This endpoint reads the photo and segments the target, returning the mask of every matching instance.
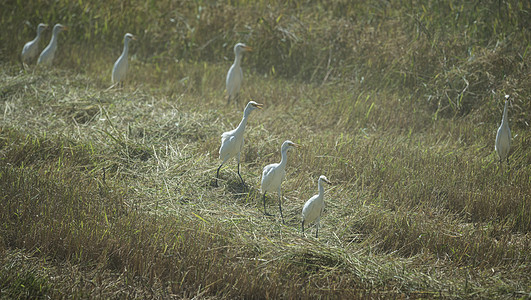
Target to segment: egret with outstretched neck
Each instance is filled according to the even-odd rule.
[[[228,95],[228,104],[232,99],[236,99],[239,93],[242,81],[243,81],[243,73],[241,67],[241,63],[244,52],[252,51],[252,48],[242,43],[237,43],[234,47],[235,59],[227,74],[226,83],[226,88]]]
[[[323,175],[320,175],[318,182],[318,194],[314,195],[307,201],[303,207],[302,212],[302,233],[304,236],[304,225],[316,221],[316,238],[318,238],[318,232],[320,224],[320,218],[324,209],[325,205],[324,198],[324,191],[323,182],[331,184],[329,180]]]
[[[507,110],[507,106],[509,101],[509,94],[504,97],[506,98],[504,106],[503,114],[501,124],[498,129],[497,132],[495,144],[495,149],[499,157],[501,163],[506,160],[509,164],[509,160],[508,156],[510,148],[511,138],[511,134],[509,126],[507,114],[508,114]]]
[[[219,151],[219,158],[223,161],[217,170],[215,185],[218,186],[218,182],[219,174],[221,168],[225,162],[232,158],[236,156],[237,160],[238,168],[237,168],[239,176],[243,186],[245,185],[240,173],[240,156],[244,143],[244,133],[248,118],[251,112],[255,109],[261,109],[263,105],[255,102],[251,100],[247,105],[244,110],[243,117],[241,121],[237,127],[233,130],[226,132],[222,133],[221,145]]]
[[[58,35],[59,33],[68,29],[67,26],[65,26],[61,24],[56,24],[53,29],[52,37],[49,44],[48,45],[42,52],[39,57],[37,63],[39,65],[51,65],[53,61],[57,47],[57,43]]]
[[[270,164],[263,168],[261,183],[261,191],[263,195],[264,215],[272,216],[267,213],[265,201],[267,192],[277,192],[279,199],[279,208],[281,216],[282,222],[284,222],[282,211],[282,206],[281,185],[286,175],[287,154],[288,150],[294,147],[298,147],[300,146],[288,140],[286,140],[281,147],[281,159],[280,163]]]
[[[124,86],[122,85],[125,80],[128,68],[128,63],[129,41],[137,39],[130,33],[126,33],[124,36],[124,47],[122,53],[116,61],[113,67],[112,74],[112,78],[113,86],[118,85]]]
[[[39,52],[38,53],[39,43],[41,38],[41,34],[44,30],[48,28],[48,24],[40,23],[37,28],[37,36],[31,41],[27,42],[24,46],[21,54],[22,62],[24,63],[28,63],[36,58]]]

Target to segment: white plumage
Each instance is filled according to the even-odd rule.
[[[270,164],[263,168],[261,183],[261,192],[263,193],[264,215],[271,215],[266,212],[265,200],[267,192],[277,192],[279,199],[279,208],[282,220],[283,224],[284,223],[281,205],[281,184],[285,177],[286,173],[285,169],[287,162],[287,151],[293,147],[298,147],[298,145],[288,140],[286,140],[281,147],[281,159],[280,163]]]
[[[325,205],[324,198],[324,188],[322,182],[326,182],[326,183],[330,184],[329,180],[323,175],[320,175],[318,182],[318,193],[310,198],[305,204],[302,210],[302,232],[304,235],[304,225],[309,224],[315,221],[317,222],[316,229],[316,238],[318,237],[318,233],[320,222],[320,218],[324,209]]]
[[[128,57],[129,45],[129,41],[136,38],[131,34],[127,32],[124,36],[124,47],[122,53],[116,61],[113,67],[112,74],[112,81],[114,85],[121,84],[123,85],[123,83],[125,80],[128,68]]]
[[[243,56],[243,52],[252,51],[252,48],[242,43],[239,43],[234,46],[235,59],[233,64],[230,68],[227,74],[226,83],[226,89],[228,93],[228,104],[233,99],[234,99],[238,96],[243,78],[243,73],[241,67],[241,61]]]
[[[37,57],[39,48],[39,43],[41,38],[41,34],[47,27],[48,29],[48,25],[41,22],[38,26],[37,31],[37,35],[33,40],[26,43],[23,48],[21,55],[22,61],[23,63],[27,63],[34,60]]]
[[[219,172],[224,163],[230,159],[236,156],[238,164],[238,174],[240,178],[243,185],[245,184],[240,174],[240,154],[243,147],[244,141],[244,134],[245,128],[249,114],[255,109],[261,109],[263,105],[255,102],[251,100],[246,106],[244,110],[243,117],[241,121],[237,127],[233,130],[226,132],[222,133],[221,145],[219,151],[219,157],[222,161],[222,162],[217,171],[216,176],[216,187],[219,176]]]
[[[507,94],[503,112],[502,121],[497,131],[496,139],[495,144],[495,149],[500,159],[500,163],[505,160],[509,163],[508,156],[510,148],[511,138],[511,134],[508,121],[507,112],[507,107],[509,100],[508,101],[509,96]]]
[[[53,61],[57,48],[57,44],[58,34],[63,31],[68,29],[67,28],[66,26],[60,24],[56,24],[53,29],[52,37],[50,41],[50,42],[44,50],[43,50],[38,59],[37,64],[42,65],[51,65]]]

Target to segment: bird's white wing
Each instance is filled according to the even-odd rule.
[[[324,207],[324,202],[320,201],[317,201],[319,196],[320,195],[314,195],[306,202],[303,208],[302,213],[302,217],[304,221],[308,224],[312,222],[320,215],[321,211]]]
[[[495,145],[495,149],[497,152],[501,160],[505,160],[508,154],[510,147],[510,131],[507,125],[505,128],[502,124],[502,126],[500,126],[497,132]]]
[[[262,173],[261,188],[262,192],[276,192],[281,184],[285,176],[285,170],[278,168],[279,163],[274,163],[276,164],[272,164],[265,166]]]
[[[225,161],[233,157],[240,152],[241,148],[241,141],[238,141],[238,140],[237,136],[233,134],[235,132],[231,131],[230,132],[226,132],[222,134],[221,147],[220,145],[219,153],[219,157],[224,161]]]
[[[227,74],[226,85],[227,92],[228,92],[230,96],[234,96],[239,92],[241,84],[242,78],[242,73],[241,68],[238,67],[234,65],[232,65]]]
[[[54,44],[50,43],[41,53],[38,60],[38,64],[49,65],[52,63],[55,53],[56,47],[54,47]]]
[[[117,83],[123,81],[125,78],[127,72],[128,64],[127,58],[122,55],[117,59],[117,60],[114,65],[113,69],[112,76],[113,83]]]
[[[496,139],[495,144],[495,150],[499,152],[500,151],[501,135],[502,127],[500,126],[497,131]]]
[[[225,141],[231,137],[234,137],[235,130],[230,130],[232,131],[229,131],[222,133],[221,138],[221,142],[222,144],[226,142]]]
[[[22,51],[22,57],[24,61],[26,61],[34,58],[38,53],[38,49],[39,48],[35,47],[35,41],[30,41],[25,44]]]

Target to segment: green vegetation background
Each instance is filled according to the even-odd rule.
[[[0,298],[33,297],[192,297],[247,298],[368,297],[430,297],[524,298],[531,296],[531,243],[530,60],[531,3],[527,1],[229,1],[4,1],[1,11],[0,52],[0,184],[2,207],[0,214]],[[287,225],[262,215],[258,187],[262,166],[279,160],[279,144],[287,138],[306,146],[289,153],[288,176],[283,186]],[[250,189],[241,189],[233,161],[222,169],[221,188],[213,188],[220,134],[238,124],[243,106],[250,99],[266,104],[264,110],[253,112],[247,130],[241,170]],[[21,70],[19,57],[23,44],[33,38],[39,22],[66,24],[70,30],[59,35],[59,49],[53,68]],[[313,239],[313,227],[304,239],[300,231],[300,211],[304,202],[316,192],[316,180],[323,173],[335,183],[326,192],[327,203],[319,239]],[[232,47],[242,41],[255,48],[243,61],[245,79],[239,106],[227,106],[223,89],[226,72],[233,60]],[[494,152],[495,133],[500,122],[505,93],[510,95],[509,120],[513,136],[510,164],[500,165]],[[125,32],[138,36],[131,44],[129,78],[124,90],[109,90],[111,66],[120,53]],[[275,211],[276,199],[268,198],[269,211]],[[41,50],[51,37],[48,30],[41,42]]]

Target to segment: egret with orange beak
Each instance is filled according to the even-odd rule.
[[[37,63],[39,65],[51,65],[53,61],[57,47],[57,43],[58,35],[59,33],[68,29],[68,27],[61,24],[56,24],[53,29],[52,37],[49,44],[48,45],[42,52],[39,57]]]
[[[119,85],[123,86],[123,83],[125,80],[128,68],[128,62],[129,40],[137,40],[131,33],[126,33],[124,36],[124,47],[122,53],[116,61],[113,68],[112,73],[112,79],[113,85]]]
[[[307,201],[303,207],[302,212],[302,232],[304,236],[304,225],[316,221],[316,239],[318,236],[318,232],[320,224],[320,218],[324,209],[325,205],[324,198],[324,188],[322,183],[325,182],[331,184],[329,180],[324,175],[320,175],[318,182],[318,194],[314,195]]]
[[[282,204],[281,185],[286,175],[287,153],[289,149],[300,146],[288,140],[286,140],[281,147],[281,159],[280,163],[276,163],[267,165],[263,170],[261,182],[261,192],[263,193],[264,215],[272,216],[267,213],[265,204],[266,196],[267,192],[277,192],[279,199],[279,208],[281,216],[282,222],[284,223],[281,204]]]
[[[263,105],[255,102],[251,100],[247,105],[244,110],[243,117],[241,121],[237,127],[233,130],[226,132],[222,133],[221,145],[219,151],[219,158],[223,161],[217,170],[215,185],[218,186],[218,182],[219,174],[220,170],[224,163],[233,157],[237,157],[238,170],[238,174],[243,185],[245,185],[240,173],[240,155],[243,148],[244,142],[244,133],[248,118],[251,112],[256,109],[261,109]]]
[[[226,88],[228,95],[228,103],[230,103],[232,99],[236,99],[238,97],[240,89],[243,79],[243,73],[241,67],[241,63],[244,52],[252,51],[252,48],[242,43],[237,43],[234,47],[235,59],[227,74],[226,83]]]

